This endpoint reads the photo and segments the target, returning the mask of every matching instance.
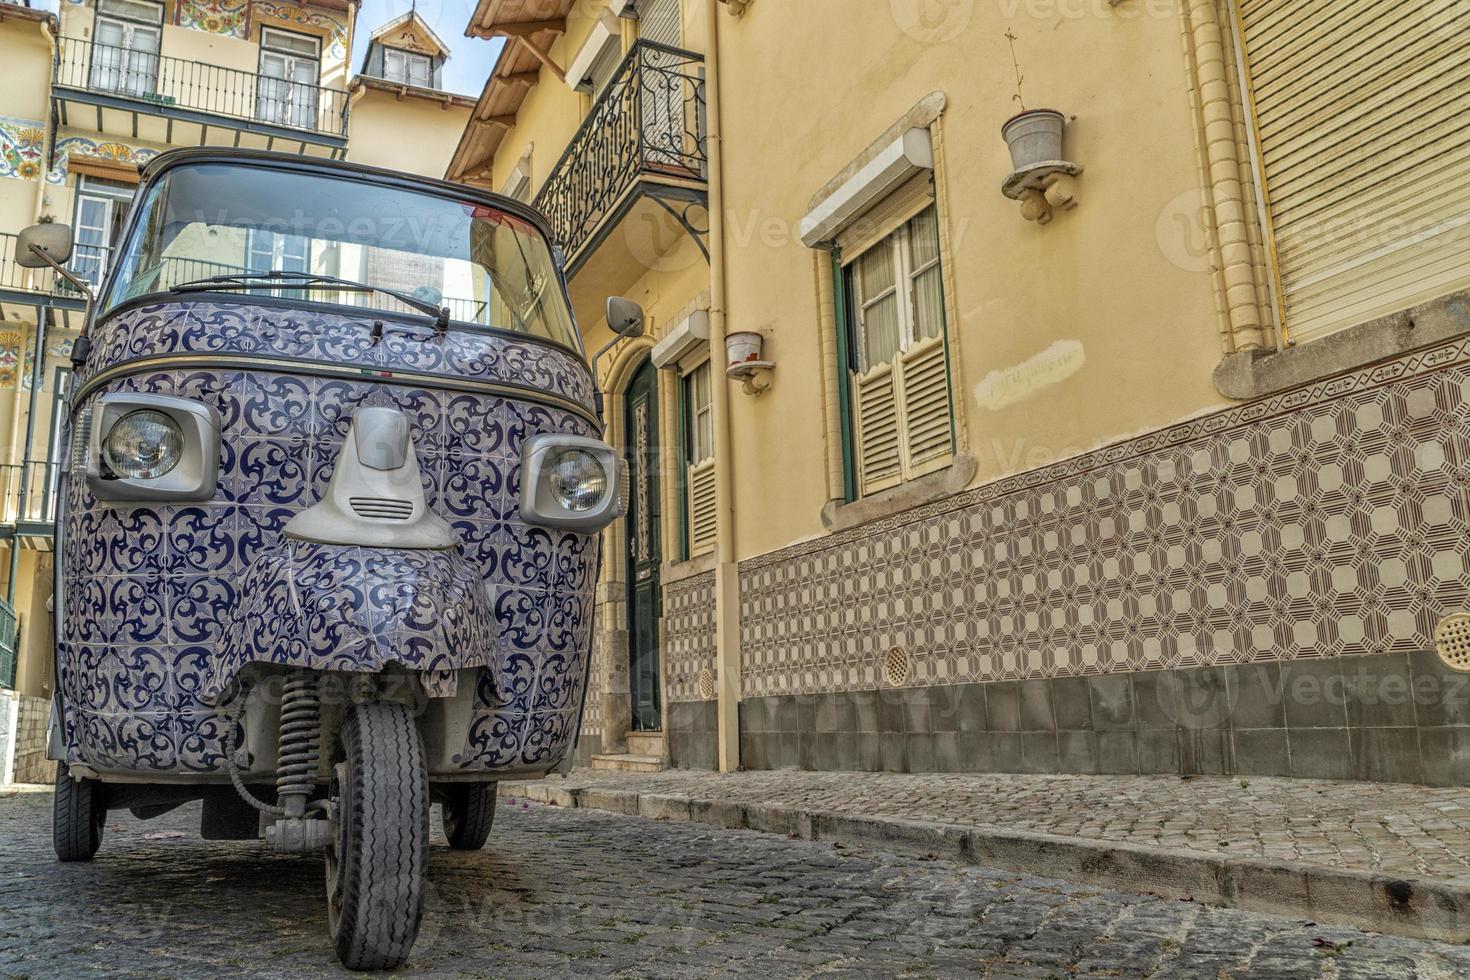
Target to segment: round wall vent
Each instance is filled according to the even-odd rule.
[[[1470,673],[1470,614],[1457,613],[1448,616],[1441,620],[1435,632],[1435,645],[1437,654],[1446,665],[1456,671]]]
[[[698,676],[697,683],[698,692],[701,698],[706,700],[713,699],[716,694],[716,684],[714,674],[707,668],[701,670]]]
[[[884,678],[888,685],[896,687],[905,683],[909,676],[910,670],[909,658],[903,649],[895,647],[891,649],[885,654],[882,665]]]

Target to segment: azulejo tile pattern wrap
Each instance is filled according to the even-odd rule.
[[[284,540],[258,556],[244,571],[237,596],[227,612],[220,653],[208,663],[201,677],[201,696],[214,703],[244,666],[253,662],[319,669],[377,672],[393,661],[414,670],[442,673],[470,667],[496,667],[497,630],[491,586],[458,552],[388,550]],[[199,547],[211,551],[208,535]]]
[[[180,0],[177,10],[178,24],[183,27],[243,39],[247,36],[250,0]]]
[[[909,653],[914,686],[1428,649],[1439,616],[1464,604],[1470,573],[1470,341],[1464,339],[1339,378],[1235,408],[980,488],[906,514],[741,563],[745,697],[876,688],[883,654],[896,647]]]
[[[598,537],[525,525],[519,514],[519,452],[527,436],[548,430],[595,436],[594,427],[578,414],[521,401],[449,390],[418,389],[387,383],[256,372],[185,369],[124,374],[103,389],[156,392],[208,402],[221,413],[223,447],[219,487],[214,499],[203,503],[135,506],[97,500],[78,474],[67,482],[63,534],[63,588],[58,649],[69,759],[111,768],[156,771],[218,771],[224,718],[234,705],[210,703],[214,681],[251,656],[291,663],[304,643],[313,656],[369,648],[414,667],[485,665],[477,679],[470,735],[454,764],[466,770],[543,771],[569,751],[586,674]],[[321,547],[285,541],[281,530],[292,516],[318,499],[330,478],[353,411],[368,405],[396,407],[408,416],[430,507],[449,520],[460,542],[454,555]],[[257,638],[251,652],[242,652],[228,634],[243,614],[279,643]],[[268,310],[238,311],[244,322],[267,331]],[[152,335],[181,345],[190,328]],[[113,343],[133,334],[104,327],[97,334]],[[278,594],[288,568],[292,595]],[[499,351],[480,354],[489,365]],[[458,349],[453,331],[445,348]]]
[[[454,330],[441,334],[420,319],[405,321],[367,311],[360,317],[315,310],[200,301],[135,307],[96,326],[93,336],[93,351],[81,380],[118,365],[166,353],[248,355],[285,358],[523,386],[569,400],[590,410],[593,406],[593,379],[578,356],[537,341],[478,331]],[[471,421],[459,416],[449,437],[484,440]]]
[[[702,669],[715,670],[716,658],[714,572],[705,572],[666,586],[664,593],[664,661],[666,701],[670,703],[703,700],[697,680]]]

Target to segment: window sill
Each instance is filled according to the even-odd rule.
[[[707,554],[683,560],[671,561],[664,564],[661,577],[663,585],[668,585],[709,572],[714,570],[716,563],[716,555],[712,552]]]
[[[1338,375],[1470,332],[1470,290],[1452,294],[1399,313],[1363,323],[1282,351],[1245,351],[1225,356],[1212,375],[1216,387],[1225,397],[1241,400],[1257,399]]]
[[[952,496],[967,488],[976,471],[976,463],[972,454],[956,454],[950,465],[897,486],[851,502],[831,500],[823,508],[821,514],[822,525],[829,531],[839,531],[896,515],[905,511]]]

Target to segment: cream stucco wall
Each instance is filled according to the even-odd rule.
[[[1225,403],[1210,381],[1221,355],[1219,311],[1196,202],[1201,180],[1190,76],[1178,6],[1153,0],[1091,3],[955,4],[930,21],[910,14],[911,4],[874,3],[871,16],[853,16],[852,0],[755,4],[743,19],[720,15],[729,330],[761,330],[777,368],[774,388],[755,399],[732,386],[732,435],[738,558],[753,557],[826,532],[820,514],[832,496],[826,457],[839,452],[837,423],[823,412],[823,306],[832,299],[821,269],[829,254],[804,247],[795,231],[815,195],[918,102],[938,92],[946,106],[936,126],[954,393],[963,451],[975,457],[973,486],[1202,413]],[[1026,105],[1056,107],[1069,116],[1065,153],[1087,169],[1077,184],[1081,205],[1044,226],[1022,220],[1019,206],[998,192],[1011,164],[999,126],[1019,108],[1009,34],[1013,34]],[[533,192],[546,180],[591,103],[543,71],[494,158],[496,187],[530,148]],[[675,310],[708,283],[702,260],[695,268],[645,273],[629,295],[655,308],[666,291]],[[577,4],[550,55],[562,65],[574,56],[603,5]],[[685,2],[685,44],[698,51],[707,43],[702,3]],[[607,339],[601,317],[572,284],[590,350]]]
[[[470,109],[462,105],[450,105],[419,98],[399,98],[394,94],[365,88],[353,96],[349,117],[348,159],[356,162],[434,177],[442,175],[461,133],[469,119]]]
[[[829,495],[819,448],[828,434],[820,405],[819,291],[813,257],[794,232],[812,197],[912,106],[931,92],[942,92],[948,104],[939,124],[951,295],[955,398],[978,467],[974,482],[985,482],[1220,406],[1209,375],[1220,358],[1211,277],[1159,238],[1160,220],[1199,184],[1190,101],[1177,12],[1122,17],[1105,3],[1084,17],[1029,17],[1030,5],[963,5],[964,23],[903,29],[883,3],[872,17],[853,17],[847,0],[809,0],[799,4],[759,4],[743,20],[722,22],[729,329],[763,331],[777,367],[775,387],[757,399],[736,393],[732,402],[733,459],[752,461],[736,471],[739,558],[758,555],[824,531],[818,516]],[[1007,32],[1015,34],[1027,105],[1055,107],[1070,115],[1066,154],[1087,168],[1078,185],[1081,205],[1044,227],[1026,221],[998,187],[1011,166],[999,126],[1018,109]],[[986,408],[975,388],[994,372],[1005,372],[1012,403]],[[1070,363],[1057,371],[1026,369],[1057,343],[1064,343]]]

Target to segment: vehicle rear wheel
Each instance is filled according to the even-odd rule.
[[[349,970],[392,969],[405,963],[418,931],[422,912],[427,851],[429,795],[422,742],[408,707],[394,704],[368,704],[357,707],[344,723],[342,736],[343,760],[338,766],[334,795],[339,807],[337,833],[327,856],[328,913],[332,936],[339,959]]]
[[[458,850],[478,850],[485,844],[492,828],[498,793],[498,783],[477,783],[473,784],[452,784],[445,789],[442,811],[442,826],[451,848]]]
[[[100,847],[106,816],[105,791],[100,781],[89,779],[73,779],[65,762],[58,762],[53,807],[53,840],[55,852],[59,860],[65,862],[90,861]]]

